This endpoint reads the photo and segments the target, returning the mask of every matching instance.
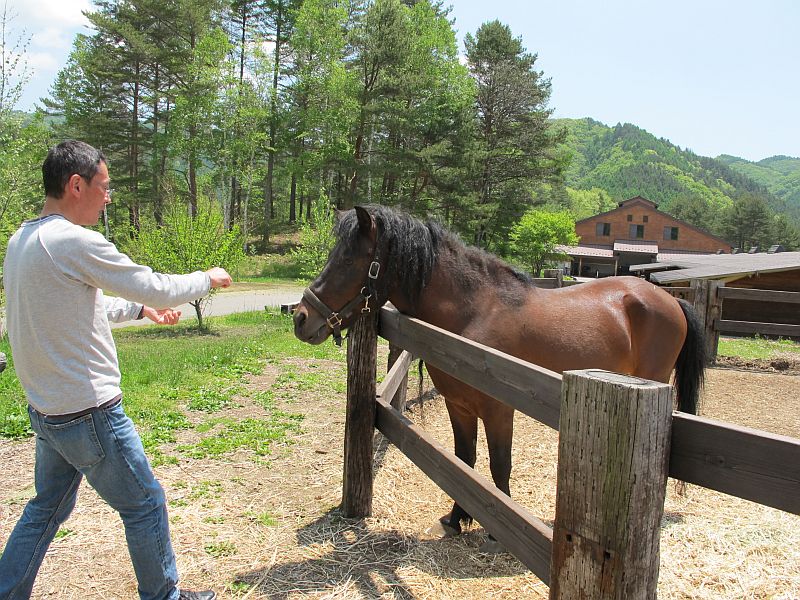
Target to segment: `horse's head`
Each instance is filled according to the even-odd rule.
[[[377,307],[373,297],[376,293],[376,281],[380,273],[381,266],[376,255],[377,239],[377,226],[375,220],[366,209],[357,206],[353,212],[347,213],[342,217],[339,228],[339,238],[320,274],[304,292],[302,300],[294,311],[294,330],[296,337],[302,341],[315,345],[324,342],[331,334],[341,346],[341,329],[346,329],[364,312]],[[353,219],[357,219],[357,223],[351,223]]]

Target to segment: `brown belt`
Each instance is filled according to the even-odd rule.
[[[42,416],[62,417],[67,418],[76,418],[84,416],[96,410],[102,410],[113,407],[120,403],[122,399],[122,395],[121,394],[95,407],[88,408],[74,413],[61,414],[57,415],[44,415],[42,412]]]

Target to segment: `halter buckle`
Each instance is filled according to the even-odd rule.
[[[379,262],[373,261],[370,265],[368,272],[368,277],[374,280],[378,278],[380,272],[381,266]]]

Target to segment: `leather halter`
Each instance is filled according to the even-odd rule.
[[[360,313],[365,314],[371,311],[369,304],[370,299],[376,295],[375,283],[380,273],[381,265],[377,260],[373,260],[368,270],[366,283],[361,289],[359,294],[338,311],[334,311],[318,298],[316,294],[308,286],[303,293],[303,298],[321,314],[332,332],[333,339],[337,346],[342,346],[341,326],[344,320],[350,317],[357,307],[363,303]]]

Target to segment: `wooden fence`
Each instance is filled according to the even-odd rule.
[[[450,496],[460,504],[550,588],[550,598],[654,598],[659,564],[658,541],[667,473],[671,477],[800,515],[800,440],[672,411],[672,389],[667,385],[595,370],[557,374],[384,307],[376,317],[360,319],[351,329],[348,346],[348,390],[342,508],[348,517],[364,517],[372,512],[373,427],[379,430]],[[397,410],[412,355],[560,431],[557,504],[553,530],[453,455]],[[377,331],[393,345],[394,364],[379,387],[376,383]],[[575,456],[592,456],[592,460],[574,461]]]
[[[793,292],[725,287],[723,282],[712,280],[693,280],[690,286],[663,288],[674,296],[682,298],[692,303],[704,326],[708,345],[707,349],[708,355],[712,358],[716,357],[719,338],[720,334],[755,334],[790,337],[800,337],[800,325],[764,322],[741,321],[722,319],[723,304],[725,299],[783,303],[788,304],[800,304],[800,292]]]

